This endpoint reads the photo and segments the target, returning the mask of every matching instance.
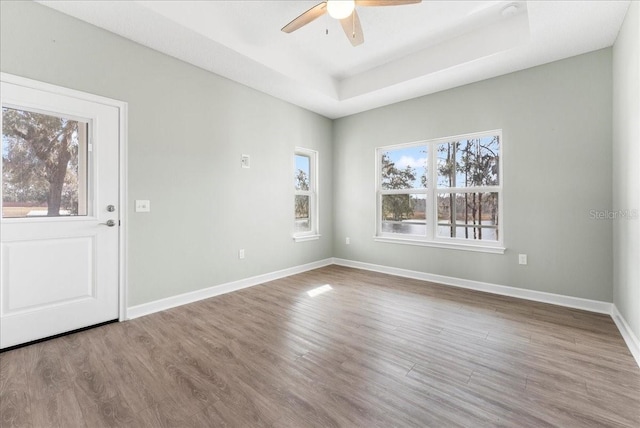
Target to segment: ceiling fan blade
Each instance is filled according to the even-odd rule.
[[[357,6],[393,6],[413,4],[421,3],[422,0],[355,0],[356,7]]]
[[[300,28],[318,18],[326,13],[326,1],[323,1],[306,11],[286,25],[280,30],[286,33],[290,33]]]
[[[340,20],[341,25],[347,37],[350,41],[353,46],[358,46],[364,42],[364,37],[359,17],[355,9],[352,14],[348,17]]]

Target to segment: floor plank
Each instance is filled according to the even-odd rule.
[[[30,392],[25,367],[25,358],[26,350],[22,348],[0,355],[0,427],[32,427],[32,417],[31,406],[32,396]]]

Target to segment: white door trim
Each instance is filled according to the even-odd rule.
[[[127,267],[127,258],[128,236],[127,229],[128,221],[127,192],[128,168],[127,159],[128,146],[127,142],[128,128],[128,106],[126,102],[108,98],[60,86],[38,81],[7,73],[0,72],[0,81],[43,91],[72,97],[117,108],[119,112],[119,206],[120,217],[119,238],[119,252],[118,271],[119,283],[118,287],[119,315],[119,322],[127,319],[128,272]]]

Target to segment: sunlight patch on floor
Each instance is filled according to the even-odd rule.
[[[311,298],[329,291],[333,289],[329,284],[326,284],[308,291],[307,292],[307,293]]]

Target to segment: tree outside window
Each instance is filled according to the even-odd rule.
[[[24,110],[2,107],[2,177],[3,217],[82,215],[86,214],[86,202],[79,204],[80,191],[86,191],[86,179],[82,173],[86,166],[86,160],[79,155],[86,154],[87,123],[60,117]]]

